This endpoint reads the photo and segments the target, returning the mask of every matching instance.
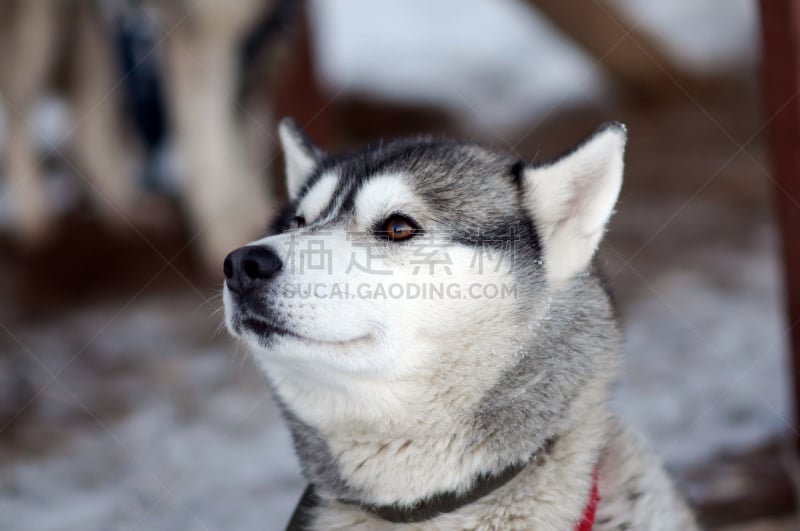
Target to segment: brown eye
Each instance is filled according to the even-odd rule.
[[[380,235],[391,241],[403,241],[408,239],[416,233],[418,229],[409,219],[399,215],[394,215],[390,217],[383,223],[382,230],[380,230]]]

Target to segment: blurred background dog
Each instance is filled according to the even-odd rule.
[[[45,167],[47,160],[57,155],[75,177],[71,193],[90,199],[93,208],[111,225],[135,226],[151,221],[142,209],[142,196],[165,191],[176,193],[192,230],[197,231],[199,252],[209,266],[218,264],[227,249],[264,228],[250,219],[268,219],[274,202],[266,187],[271,150],[272,112],[268,98],[254,95],[255,85],[263,86],[277,43],[287,35],[282,31],[297,3],[289,0],[265,0],[139,2],[131,0],[2,0],[0,38],[0,89],[7,118],[6,171],[10,230],[23,241],[40,241],[46,236],[58,214],[75,206],[64,202],[64,190],[52,191]],[[34,113],[44,97],[60,96],[70,126],[60,139],[39,131]],[[66,142],[77,157],[61,155]],[[249,153],[241,139],[254,135]],[[86,189],[75,191],[75,183]]]

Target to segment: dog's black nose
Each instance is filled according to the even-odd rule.
[[[279,257],[271,248],[259,246],[245,246],[234,251],[225,258],[223,268],[228,288],[241,294],[258,282],[269,280],[281,269],[282,263]]]

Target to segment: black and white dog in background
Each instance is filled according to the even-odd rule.
[[[268,131],[272,129],[272,94],[263,79],[271,69],[277,45],[286,40],[285,30],[299,11],[298,0],[68,0],[0,0],[0,112],[5,118],[7,141],[0,149],[0,173],[7,187],[10,232],[24,242],[39,242],[52,231],[58,206],[47,190],[40,139],[31,121],[35,105],[48,93],[62,96],[71,121],[61,143],[68,144],[77,156],[68,170],[79,175],[81,187],[107,222],[123,226],[147,216],[139,200],[143,190],[134,177],[140,167],[147,189],[159,188],[155,159],[168,133],[178,161],[175,189],[204,262],[217,265],[232,247],[258,234],[277,203],[262,179],[273,153]],[[246,151],[243,140],[252,139],[258,149]]]
[[[551,163],[535,166],[480,145],[422,138],[390,142],[345,155],[328,155],[313,146],[289,120],[280,125],[291,204],[276,226],[278,233],[233,251],[225,261],[224,305],[229,332],[246,343],[263,369],[286,418],[309,486],[290,526],[318,530],[383,529],[696,530],[694,519],[649,448],[607,410],[608,389],[620,347],[620,330],[610,298],[593,265],[593,257],[615,204],[622,180],[626,128],[614,123],[601,127],[577,147]]]

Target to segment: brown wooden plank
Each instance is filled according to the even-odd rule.
[[[800,326],[794,326],[800,319],[800,96],[800,0],[760,0],[763,48],[762,56],[763,83],[766,117],[769,121],[769,137],[774,167],[776,216],[783,238],[783,252],[786,288],[786,300],[789,324],[792,328],[789,335],[792,359],[791,363],[794,385],[793,403],[795,412],[794,430],[799,449],[800,403]]]
[[[626,17],[612,2],[576,0],[525,0],[563,32],[572,41],[601,63],[601,67],[619,82],[633,99],[647,103],[686,99],[683,90],[693,91],[692,87],[698,86],[701,82],[674,61],[657,42]]]

